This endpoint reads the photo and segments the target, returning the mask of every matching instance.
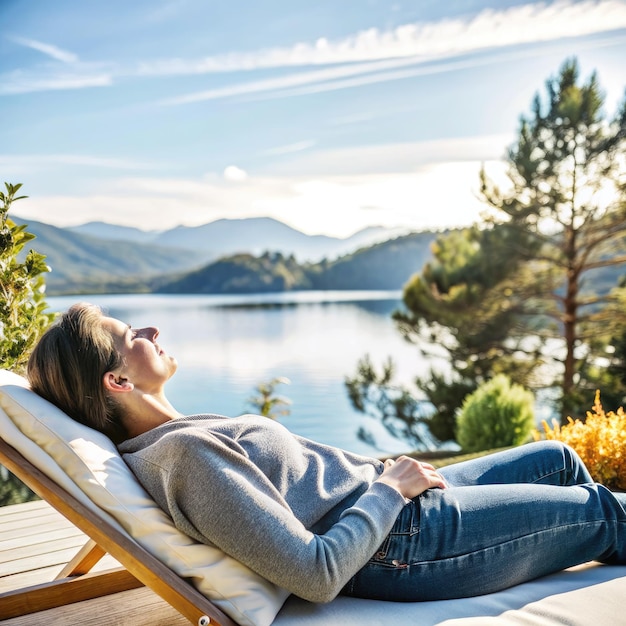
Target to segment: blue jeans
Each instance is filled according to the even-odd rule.
[[[395,601],[412,601],[459,598],[494,592],[590,560],[597,560],[609,563],[626,563],[626,494],[615,494],[595,483],[575,452],[559,442],[543,441],[443,468],[441,472],[450,487],[446,489],[431,489],[406,504],[388,537],[364,568],[355,575],[342,591],[345,595]]]

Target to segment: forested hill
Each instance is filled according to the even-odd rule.
[[[61,228],[35,221],[14,218],[15,223],[24,224],[36,238],[31,246],[47,257],[46,261],[53,271],[45,276],[48,295],[91,293],[118,293],[149,292],[155,290],[196,293],[246,293],[303,289],[395,289],[402,285],[429,254],[429,244],[436,234],[424,233],[390,241],[394,229],[374,228],[362,230],[345,240],[305,235],[271,219],[222,220],[200,227],[156,233],[99,223],[73,228]],[[183,230],[187,238],[179,238]]]
[[[438,234],[431,232],[414,233],[371,245],[365,244],[356,252],[318,262],[297,260],[296,255],[283,248],[270,248],[271,252],[229,254],[218,260],[206,256],[215,252],[191,248],[176,248],[151,242],[132,241],[118,235],[117,239],[106,239],[69,229],[60,228],[39,222],[21,220],[17,217],[16,222],[26,224],[29,231],[36,235],[31,247],[45,255],[52,272],[45,276],[48,294],[52,296],[60,294],[157,292],[168,293],[250,293],[308,289],[327,290],[391,290],[400,289],[413,273],[419,271],[430,255],[430,245]],[[239,222],[233,225],[242,228],[248,224]],[[362,232],[361,237],[378,234]],[[121,229],[124,237],[128,229]]]
[[[432,232],[422,232],[408,235],[360,250],[353,254],[347,255],[331,263],[317,268],[318,274],[313,274],[312,281],[317,289],[401,289],[412,274],[417,273],[431,256],[431,244],[438,235]]]
[[[26,225],[29,232],[37,237],[23,250],[23,256],[31,247],[46,256],[46,262],[52,270],[45,277],[48,294],[104,293],[108,291],[129,292],[137,290],[145,291],[144,283],[147,278],[189,270],[207,262],[207,256],[196,250],[179,249],[153,244],[141,244],[129,241],[114,241],[82,234],[36,221],[14,218],[15,223]]]
[[[323,261],[319,263],[298,263],[293,256],[286,256],[280,253],[266,253],[258,257],[248,254],[239,254],[221,259],[200,269],[172,279],[157,279],[152,282],[152,290],[161,293],[203,293],[207,294],[254,293],[309,289],[322,290],[356,289],[363,290],[381,289],[390,290],[400,289],[412,274],[421,270],[423,265],[430,257],[430,246],[437,235],[431,232],[415,233],[362,249],[333,261]]]

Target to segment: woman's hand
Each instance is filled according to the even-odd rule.
[[[441,488],[446,488],[447,486],[443,478],[439,475],[434,467],[427,463],[423,463],[406,456],[400,456],[396,460],[388,459],[384,464],[384,471],[377,480],[381,481],[395,489],[406,498],[411,499],[419,495],[428,489],[436,487]]]

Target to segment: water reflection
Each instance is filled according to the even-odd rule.
[[[291,415],[280,420],[293,432],[330,444],[367,454],[403,451],[407,446],[390,437],[380,425],[353,410],[345,393],[344,378],[354,373],[358,359],[368,352],[374,363],[381,363],[391,354],[397,364],[399,379],[406,383],[427,372],[428,364],[420,356],[417,350],[402,339],[390,318],[391,312],[400,306],[399,294],[386,292],[377,293],[323,292],[315,299],[310,291],[299,294],[273,294],[257,299],[246,296],[178,296],[144,295],[98,296],[79,298],[103,306],[109,314],[135,326],[156,325],[160,330],[160,343],[165,350],[178,358],[179,370],[168,385],[168,395],[175,406],[184,413],[211,412],[234,415],[251,410],[246,402],[257,384],[277,376],[287,376],[292,384],[279,390],[292,400]],[[359,440],[356,433],[361,425],[374,432],[379,450]],[[54,310],[64,310],[77,298],[49,298],[49,303]]]

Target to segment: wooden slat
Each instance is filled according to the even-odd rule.
[[[8,444],[0,439],[0,462],[35,492],[49,503],[123,565],[130,573],[160,596],[194,624],[198,624],[206,615],[214,626],[236,626],[236,623],[227,616],[194,588],[148,552],[102,518],[98,516],[51,480]]]
[[[42,531],[42,526],[53,530],[62,526],[62,523],[57,516],[49,515],[39,518],[35,516],[24,519],[14,518],[4,523],[2,527],[4,532],[11,532],[19,536],[27,536],[35,534],[40,534]]]
[[[57,580],[23,590],[9,592],[0,596],[1,617],[5,619],[58,607],[63,605],[121,592],[143,586],[139,581],[126,570],[121,568],[107,572],[101,572]]]
[[[36,570],[23,571],[6,577],[0,578],[0,594],[15,590],[48,582],[54,579],[64,564],[47,567],[43,567]],[[115,562],[109,565],[115,565]]]
[[[6,519],[10,519],[12,516],[25,517],[29,517],[36,510],[52,515],[59,515],[54,509],[51,509],[45,500],[39,498],[26,502],[6,505],[2,507],[2,518],[0,518],[0,524]]]
[[[20,546],[3,551],[0,555],[0,576],[5,576],[11,568],[11,563],[15,561],[41,555],[41,551],[37,544],[45,543],[38,538],[36,542],[28,545],[27,547]],[[50,543],[51,548],[50,553],[57,552],[65,552],[69,551],[69,558],[73,557],[77,550],[81,548],[84,543],[83,538],[79,535],[69,536]],[[63,561],[67,562],[68,558]]]
[[[67,564],[56,577],[57,580],[68,577],[86,574],[91,571],[94,566],[105,556],[106,552],[90,538],[77,554]]]
[[[1,621],[2,626],[32,626],[36,625],[55,626],[81,625],[102,626],[188,626],[190,622],[169,605],[147,588],[143,588],[119,593],[111,597],[104,597],[62,606],[57,608]]]
[[[3,556],[6,551],[16,548],[23,548],[26,544],[30,546],[38,546],[42,544],[51,545],[57,541],[72,538],[84,538],[84,534],[80,530],[73,526],[68,525],[66,520],[63,520],[63,525],[59,524],[54,530],[50,530],[47,525],[38,533],[25,536],[16,534],[15,532],[7,532],[0,527],[0,558],[0,562],[4,561]]]
[[[53,544],[47,547],[45,551],[39,550],[32,550],[27,546],[28,554],[21,555],[18,553],[17,558],[0,564],[0,571],[2,575],[0,578],[12,575],[19,571],[26,571],[56,565],[65,565],[68,561],[72,559],[83,542],[83,538],[79,536],[73,539],[71,544],[59,547]]]

